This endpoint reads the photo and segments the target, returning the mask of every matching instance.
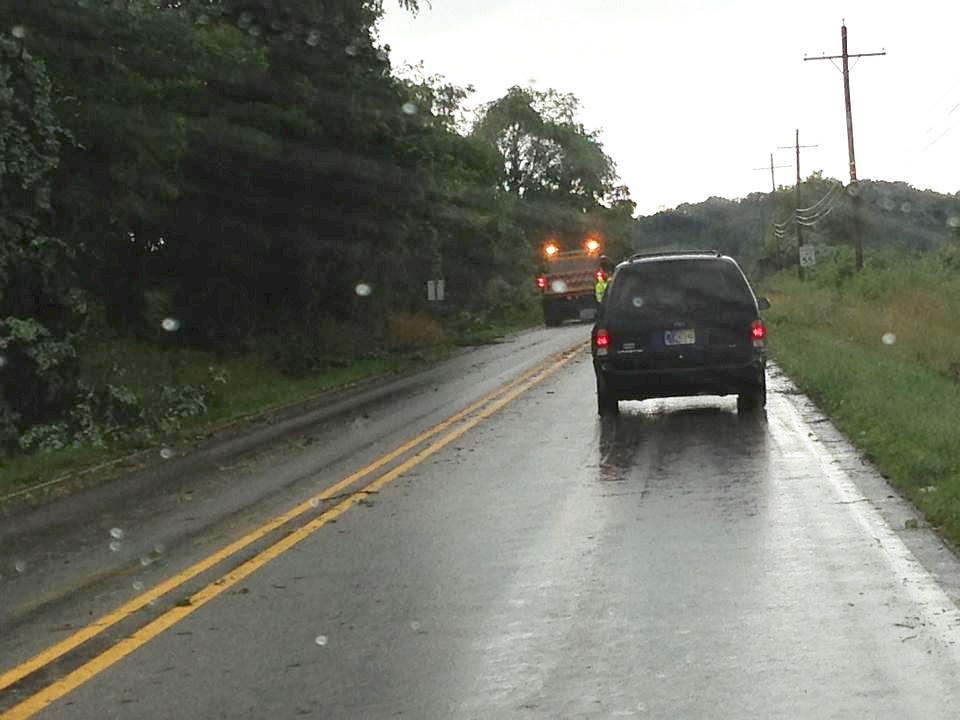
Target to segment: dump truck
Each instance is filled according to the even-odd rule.
[[[605,271],[601,265],[602,242],[597,237],[588,237],[580,247],[563,250],[556,240],[549,240],[543,245],[541,254],[542,266],[536,284],[541,296],[544,320],[547,326],[556,326],[569,319],[589,320],[593,318],[597,305],[595,290],[597,281],[606,277]]]

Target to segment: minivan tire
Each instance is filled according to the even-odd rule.
[[[597,373],[597,393],[598,415],[604,416],[619,415],[619,403],[618,399],[610,390],[606,381],[600,373]]]
[[[762,374],[757,384],[743,389],[739,394],[737,400],[737,409],[739,414],[747,414],[756,413],[764,409],[766,405],[766,387],[765,374]]]

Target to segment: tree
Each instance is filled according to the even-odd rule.
[[[23,28],[15,27],[13,37],[0,36],[0,390],[0,446],[9,448],[18,437],[17,421],[34,421],[63,404],[64,390],[72,384],[75,358],[74,334],[83,318],[83,300],[75,286],[74,263],[78,250],[51,234],[51,177],[58,164],[64,132],[53,112],[50,83],[44,64],[32,56],[22,44]]]
[[[543,92],[514,86],[501,98],[486,105],[482,110],[473,131],[474,136],[481,139],[497,152],[500,159],[500,188],[519,200],[515,207],[515,223],[522,229],[530,248],[538,248],[544,237],[554,236],[567,246],[579,246],[587,235],[594,233],[610,234],[610,218],[620,216],[628,206],[624,187],[615,192],[616,171],[613,161],[605,154],[596,134],[588,131],[576,119],[579,103],[575,96],[550,90]],[[612,234],[621,239],[613,245],[625,248],[629,245],[629,229],[621,223],[619,229]],[[613,216],[608,213],[610,199],[619,204]]]

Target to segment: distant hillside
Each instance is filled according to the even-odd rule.
[[[737,200],[713,197],[696,204],[685,203],[675,209],[637,218],[633,233],[633,243],[638,253],[674,249],[716,249],[734,256],[752,271],[778,269],[795,263],[796,227],[792,222],[795,199],[794,188],[781,187],[776,193],[755,193]],[[859,183],[863,198],[863,222],[866,254],[878,249],[911,252],[928,252],[960,229],[960,193],[947,195],[927,190],[918,190],[904,182],[865,181]],[[801,186],[801,206],[814,209],[806,213],[817,221],[804,229],[805,237],[811,242],[823,245],[845,245],[849,243],[852,228],[850,195],[846,191],[835,192],[836,198],[817,205],[839,181],[814,173]],[[774,231],[774,223],[787,224],[780,239]]]

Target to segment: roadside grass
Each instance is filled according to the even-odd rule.
[[[100,465],[149,447],[180,443],[210,434],[220,427],[366,380],[401,372],[412,367],[413,358],[406,356],[362,360],[352,365],[301,378],[288,378],[256,356],[242,356],[220,359],[209,353],[165,351],[131,341],[104,343],[86,360],[88,377],[112,367],[123,368],[117,381],[123,383],[147,404],[161,383],[210,384],[211,367],[227,381],[214,387],[206,413],[196,417],[184,418],[178,430],[164,437],[159,436],[149,441],[128,440],[112,443],[104,448],[84,446],[20,454],[0,460],[0,496],[85,468]]]
[[[896,266],[869,267],[858,276],[836,283],[820,277],[804,283],[786,274],[775,277],[765,288],[774,305],[765,313],[772,356],[797,385],[817,403],[905,497],[912,501],[934,527],[960,546],[960,320],[960,283],[952,274],[942,273],[930,262],[906,259]]]
[[[84,377],[94,382],[112,382],[129,388],[145,407],[156,401],[160,386],[166,385],[187,385],[207,388],[209,400],[203,415],[183,418],[176,432],[146,440],[128,440],[111,443],[103,449],[87,446],[67,447],[51,451],[37,451],[0,458],[0,497],[70,474],[118,461],[119,466],[99,474],[109,478],[125,469],[122,459],[141,450],[184,444],[209,435],[231,424],[240,424],[267,413],[361,383],[404,373],[449,356],[458,346],[477,345],[493,342],[504,335],[537,324],[540,320],[516,317],[499,322],[472,323],[469,327],[455,328],[438,342],[413,349],[397,349],[345,365],[297,377],[286,375],[262,356],[253,354],[224,356],[192,350],[160,349],[150,344],[129,340],[103,342],[85,349],[82,358]]]

